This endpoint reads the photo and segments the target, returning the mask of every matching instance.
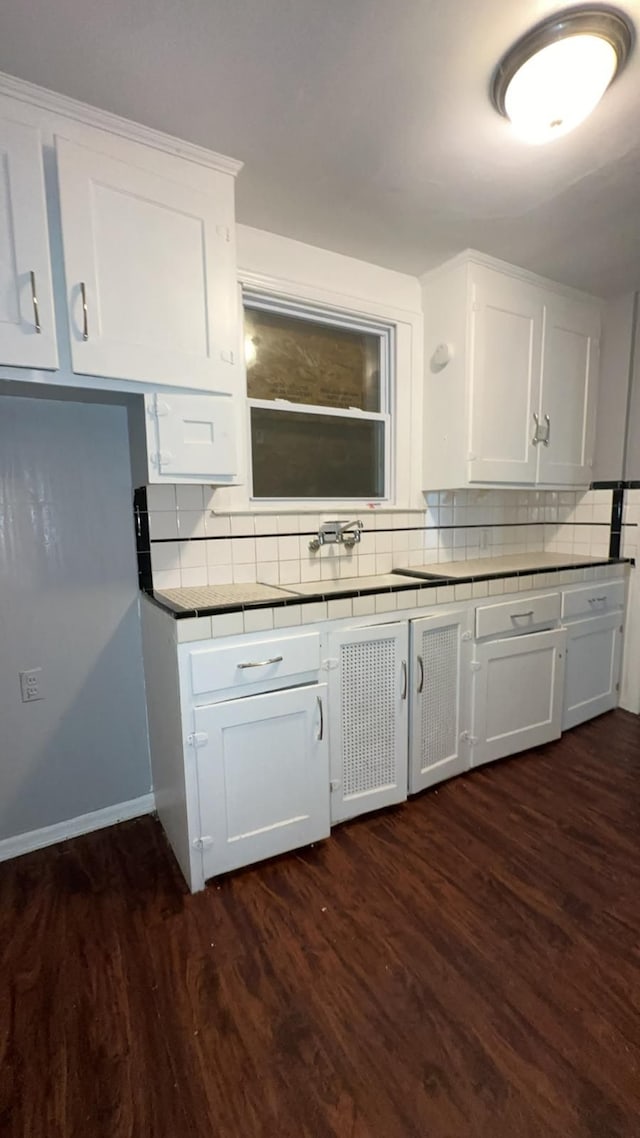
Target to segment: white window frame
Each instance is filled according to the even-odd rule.
[[[238,485],[217,488],[216,493],[216,512],[223,514],[306,514],[329,518],[343,514],[358,513],[361,517],[368,511],[368,502],[336,499],[319,501],[307,499],[269,500],[252,498],[249,478],[250,426],[244,359],[243,292],[263,294],[283,303],[301,304],[309,311],[314,308],[346,317],[350,321],[361,320],[393,327],[394,378],[389,395],[390,428],[389,433],[390,459],[388,491],[390,498],[371,507],[371,512],[425,508],[422,485],[423,343],[423,317],[421,312],[399,307],[385,300],[339,292],[320,283],[312,283],[302,274],[293,277],[277,276],[241,266],[238,275],[239,338],[238,351],[242,364],[244,382],[239,394],[244,404],[244,413],[238,416],[238,445],[242,469],[248,473]]]
[[[379,413],[355,408],[345,409],[324,404],[320,405],[297,403],[284,399],[267,400],[253,399],[247,393],[248,421],[247,472],[249,500],[255,506],[275,505],[279,507],[304,503],[311,509],[317,509],[320,502],[329,501],[339,507],[347,501],[361,506],[371,503],[377,506],[388,505],[393,498],[393,448],[391,414],[395,353],[395,329],[393,323],[345,313],[335,309],[303,301],[287,299],[246,287],[242,291],[242,308],[270,312],[328,326],[378,336],[380,344]],[[354,498],[270,497],[256,496],[254,492],[252,458],[251,415],[252,407],[301,415],[321,415],[358,421],[381,422],[384,426],[383,476],[384,490],[381,496]]]

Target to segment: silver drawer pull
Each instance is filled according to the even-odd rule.
[[[322,740],[324,735],[324,718],[323,703],[321,698],[317,695],[317,704],[319,715],[319,728],[317,738],[318,742]]]
[[[421,656],[419,654],[417,657],[417,661],[419,669],[419,678],[417,688],[417,693],[420,694],[422,693],[424,686],[424,662]]]
[[[81,298],[82,302],[83,320],[83,327],[82,338],[85,342],[89,340],[88,319],[88,310],[86,292],[86,287],[84,282],[80,282],[80,286]]]
[[[39,312],[39,307],[36,286],[36,279],[34,271],[30,271],[30,277],[33,309],[34,311],[34,326],[37,334],[41,334],[41,328]]]
[[[408,692],[408,675],[407,662],[402,660],[402,675],[403,683],[401,699],[406,700]]]
[[[512,619],[531,617],[534,616],[534,610],[529,610],[525,612],[515,613],[510,614]]]
[[[284,656],[280,655],[266,660],[255,662],[239,663],[237,666],[238,669],[247,669],[260,667],[264,667],[281,662]]]
[[[598,603],[604,603],[607,599],[606,595],[592,597],[588,599],[588,603],[592,605]]]

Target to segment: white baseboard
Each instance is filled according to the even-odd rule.
[[[108,827],[117,823],[153,812],[155,805],[154,795],[150,793],[138,798],[114,805],[36,830],[0,840],[0,862],[19,856],[28,852],[49,846],[70,838]]]

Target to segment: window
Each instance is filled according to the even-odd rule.
[[[378,500],[389,496],[390,444],[390,393],[393,326],[306,305],[277,300],[266,295],[244,291],[244,334],[251,436],[253,499]]]

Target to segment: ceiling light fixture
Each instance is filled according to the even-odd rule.
[[[633,26],[628,18],[619,10],[605,6],[584,6],[556,13],[534,27],[513,45],[499,63],[492,77],[490,93],[493,104],[499,112],[510,120],[518,134],[529,142],[542,143],[559,137],[571,131],[591,113],[616,75],[620,73],[630,53],[634,37]]]

